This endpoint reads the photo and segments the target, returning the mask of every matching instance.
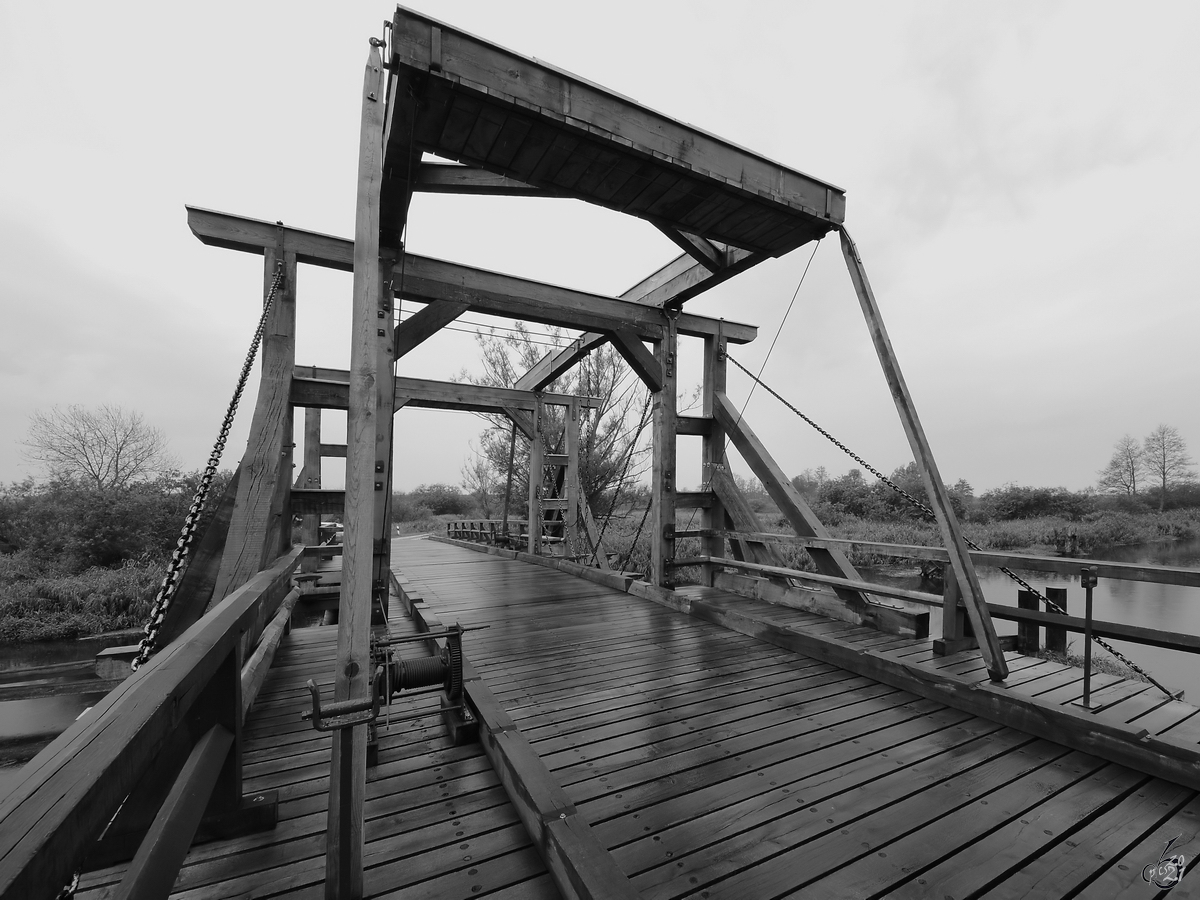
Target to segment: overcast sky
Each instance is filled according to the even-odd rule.
[[[1195,250],[1199,243],[1197,149],[1200,132],[1200,4],[1058,3],[562,2],[421,0],[419,10],[522,53],[538,57],[847,190],[847,215],[943,476],[985,490],[1007,482],[1085,488],[1126,431],[1140,438],[1160,423],[1175,425],[1200,456]],[[31,413],[57,405],[115,403],[140,412],[168,435],[172,452],[188,470],[204,465],[257,317],[262,258],[204,246],[185,227],[185,202],[349,237],[353,232],[360,85],[369,42],[394,9],[385,2],[144,4],[113,2],[0,3],[0,483],[34,471],[19,453]],[[423,197],[412,204],[409,247],[417,252],[608,294],[618,294],[678,252],[651,225],[571,201]],[[887,471],[911,459],[834,238],[821,243],[763,378],[874,464]],[[758,324],[761,338],[734,355],[757,371],[811,252],[805,246],[689,303],[688,310]],[[398,416],[397,487],[458,480],[480,420],[465,414],[407,411]],[[300,272],[298,362],[339,366],[348,362],[349,276],[303,267]],[[760,390],[744,415],[789,473],[822,465],[839,474],[853,464]],[[470,336],[447,332],[405,359],[401,372],[440,379],[479,365]],[[245,403],[226,464],[232,467],[244,444],[252,400]],[[683,383],[698,382],[697,353],[681,350]],[[750,384],[731,373],[730,393],[740,405]],[[324,440],[344,440],[344,425],[328,417]],[[680,483],[698,483],[699,468],[682,467]]]

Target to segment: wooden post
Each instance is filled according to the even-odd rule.
[[[1067,633],[1065,628],[1052,626],[1045,626],[1045,650],[1055,652],[1066,653],[1067,647]],[[1067,588],[1046,588],[1044,592],[1048,600],[1055,601],[1065,615],[1067,610]],[[1047,605],[1045,612],[1053,614],[1057,612],[1053,607]]]
[[[259,390],[246,451],[241,463],[237,495],[209,609],[258,572],[290,546],[291,526],[290,496],[292,449],[292,408],[290,402],[291,380],[295,362],[296,279],[297,269],[296,253],[286,249],[282,228],[278,247],[264,250],[264,299],[276,275],[276,260],[284,260],[283,278],[268,316],[261,349],[262,367]]]
[[[1017,627],[1018,651],[1025,655],[1034,655],[1040,648],[1040,629],[1038,623],[1026,622],[1019,622]],[[1039,607],[1039,601],[1033,592],[1025,590],[1019,590],[1017,599],[1019,609],[1038,611]]]
[[[967,612],[979,643],[981,656],[993,680],[1004,680],[1008,674],[1008,668],[976,573],[947,493],[900,368],[856,247],[845,229],[840,228],[841,244],[844,257],[881,365],[918,467],[964,600]]]
[[[393,386],[393,358],[394,323],[391,286],[396,256],[395,252],[389,249],[383,251],[379,264],[379,291],[376,323],[379,334],[377,369],[377,406],[374,489],[376,498],[373,539],[373,596],[386,615],[389,587],[391,537],[393,436],[395,421],[395,392]]]
[[[542,523],[541,499],[543,494],[544,414],[543,405],[539,396],[534,408],[532,418],[532,434],[530,444],[528,487],[528,553],[537,554],[541,552]]]
[[[725,452],[725,433],[714,418],[714,399],[716,392],[725,392],[727,377],[726,352],[727,346],[723,336],[706,336],[704,343],[702,414],[711,419],[709,431],[702,439],[702,455],[703,479],[711,486],[714,473],[725,471],[727,464]],[[702,511],[702,527],[707,530],[718,531],[723,529],[725,516],[721,499],[714,494],[712,505]],[[702,555],[715,557],[724,557],[724,537],[715,534],[702,539]],[[702,568],[702,580],[705,585],[712,586],[717,567],[706,563]]]
[[[934,652],[940,655],[948,655],[976,645],[973,639],[968,634],[968,625],[960,602],[962,595],[952,567],[946,564],[943,569],[942,638],[934,641]]]
[[[566,411],[565,432],[565,449],[568,457],[564,483],[567,505],[564,515],[564,535],[566,542],[568,556],[577,551],[581,546],[578,526],[579,522],[580,485],[579,472],[580,436],[580,408],[578,399],[572,399]]]
[[[309,407],[304,410],[303,466],[297,481],[297,487],[305,489],[321,489],[321,454],[320,443],[322,410],[318,408]],[[311,546],[319,543],[319,529],[321,517],[319,510],[313,509],[302,513],[302,539],[305,544]],[[305,573],[315,572],[319,565],[319,558],[314,555],[305,555],[301,563],[301,571]]]
[[[651,582],[662,587],[671,587],[672,575],[670,567],[675,555],[676,431],[677,342],[678,336],[676,318],[668,316],[662,339],[656,345],[655,357],[662,374],[662,389],[657,392],[653,413],[653,465],[652,474],[653,530],[651,536]]]
[[[378,49],[372,46],[364,77],[355,231],[349,403],[347,418],[347,463],[343,562],[334,696],[336,701],[367,697],[370,682],[369,649],[372,595],[375,510],[379,497],[375,489],[379,409],[378,381],[391,370],[379,371],[380,359],[389,355],[392,347],[380,322],[379,216],[384,115],[384,76]],[[364,891],[362,867],[367,729],[365,724],[333,732],[326,861],[326,898],[358,900]]]

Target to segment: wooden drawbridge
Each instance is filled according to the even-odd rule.
[[[1151,896],[1192,890],[1164,854],[1192,854],[1200,780],[1198,710],[1141,682],[1103,676],[1084,689],[1080,671],[1021,654],[995,631],[993,616],[1020,617],[1023,629],[1086,629],[1195,652],[1200,640],[1038,612],[1004,613],[984,600],[975,565],[1031,566],[1078,574],[1081,562],[972,552],[962,535],[845,219],[843,191],[552,67],[400,7],[383,39],[373,39],[364,77],[356,229],[352,239],[191,207],[188,225],[205,244],[263,255],[266,288],[262,374],[247,451],[158,626],[156,655],[28,765],[24,782],[0,802],[0,898],[55,898],[66,884],[78,897],[416,897]],[[726,394],[727,345],[754,341],[754,326],[687,313],[687,299],[835,231],[944,545],[885,551],[943,563],[946,593],[937,598],[866,582],[819,521]],[[414,192],[570,197],[645,219],[684,253],[618,297],[599,296],[405,252],[407,210]],[[404,442],[404,407],[474,410],[507,417],[529,446],[529,490],[521,549],[393,537],[390,508],[393,441]],[[580,423],[597,400],[546,389],[602,343],[614,346],[654,397],[649,572],[613,572],[580,485]],[[562,326],[580,335],[503,389],[444,383],[395,373],[408,353],[467,312]],[[301,263],[353,272],[351,365],[345,371],[295,359],[296,287]],[[763,483],[795,535],[768,534],[730,476],[728,444]],[[676,409],[680,339],[703,344],[703,410],[689,417]],[[701,437],[704,489],[680,491],[675,473],[678,435]],[[1200,586],[1200,571],[1103,564],[1099,576]],[[346,443],[322,443],[321,410],[347,411]],[[346,458],[346,490],[321,485],[321,460]],[[344,516],[344,543],[319,545],[320,518]],[[787,569],[779,543],[802,545],[816,571]],[[546,557],[548,521],[557,541],[586,549],[576,560]],[[494,522],[451,530],[494,543]],[[299,474],[294,478],[296,410],[304,409]],[[678,510],[698,510],[699,528],[679,528]],[[682,537],[699,539],[698,555],[676,555]],[[677,583],[682,569],[700,571],[700,585]],[[316,613],[337,626],[295,627]],[[399,300],[422,308],[397,323]],[[562,493],[545,493],[547,468]]]

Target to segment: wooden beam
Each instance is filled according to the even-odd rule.
[[[334,694],[335,702],[368,697],[371,674],[369,651],[372,598],[375,509],[380,499],[374,485],[379,412],[379,359],[391,349],[386,336],[379,334],[380,295],[379,245],[385,76],[378,50],[372,45],[364,77],[357,186],[349,398],[347,419],[346,514]],[[333,732],[326,859],[326,897],[330,900],[361,897],[363,888],[363,845],[367,728],[365,724]]]
[[[753,255],[755,263],[766,257],[731,248],[726,255],[730,261],[718,279],[708,270],[686,254],[677,258],[622,294],[618,299],[650,306],[678,306],[685,300],[747,268],[754,263],[748,261]],[[585,333],[569,346],[560,350],[550,352],[519,379],[514,386],[525,390],[538,390],[552,382],[581,358],[609,339],[607,334]],[[726,338],[731,342],[740,344],[752,341],[757,332],[756,328],[751,336],[739,331]]]
[[[321,488],[321,409],[310,407],[304,409],[303,458],[303,466],[293,489],[317,489]],[[302,542],[307,545],[319,544],[320,513],[315,509],[310,512],[305,512],[302,517],[301,530]],[[306,573],[316,572],[318,561],[315,557],[306,557],[302,563],[302,571]]]
[[[462,302],[438,301],[427,305],[397,327],[395,333],[395,347],[394,355],[397,360],[406,354],[456,319],[467,310],[468,305]]]
[[[245,455],[241,460],[238,492],[211,602],[216,602],[250,578],[290,545],[291,525],[288,495],[291,484],[292,438],[292,411],[289,403],[291,374],[295,364],[296,290],[297,259],[294,253],[269,249],[264,253],[264,299],[275,277],[277,260],[283,263],[283,277],[269,314],[262,342],[262,372]],[[278,243],[283,244],[283,237],[277,233]]]
[[[407,399],[407,405],[418,408],[450,409],[505,414],[508,409],[532,411],[539,395],[533,392],[456,382],[445,382],[397,376],[393,380],[395,397]],[[349,373],[345,370],[304,366],[295,368],[290,400],[296,406],[343,409],[347,406]],[[552,393],[541,393],[542,402],[549,405],[568,406],[576,401],[584,409],[598,408],[602,401],[598,398]]]
[[[759,520],[732,477],[723,465],[719,468],[713,468],[709,475],[709,483],[714,493],[720,501],[722,512],[732,520],[739,531],[760,531]],[[744,543],[744,552],[749,552],[752,562],[762,565],[781,567],[786,566],[786,560],[772,544],[750,541]],[[742,527],[756,524],[756,527]]]
[[[574,128],[591,140],[620,153],[659,161],[676,172],[720,184],[732,192],[756,199],[824,227],[844,220],[845,198],[840,188],[755,154],[725,140],[641,106],[633,100],[540,61],[524,57],[411,10],[398,8],[393,25],[394,59],[399,66],[420,72],[432,84],[448,82],[465,92],[472,91],[562,127]],[[431,50],[434,28],[440,32],[441,61],[434,63]]]
[[[1002,680],[1007,677],[1008,668],[986,605],[986,601],[943,482],[901,370],[857,249],[848,233],[843,228],[840,232],[843,254],[878,357],[923,481],[958,583],[984,661],[993,679]]]
[[[202,736],[190,753],[178,777],[122,880],[111,896],[116,900],[150,900],[168,895],[178,876],[179,869],[189,849],[234,739],[233,735],[220,725],[215,725]]]
[[[662,387],[654,396],[652,425],[653,447],[652,475],[653,529],[650,537],[651,553],[651,582],[660,587],[671,587],[671,565],[675,556],[675,525],[676,461],[677,447],[675,426],[678,372],[677,359],[678,336],[674,319],[670,319],[661,341],[657,343],[655,356],[662,375]]]
[[[534,429],[532,413],[524,410],[509,406],[504,406],[503,410],[505,414],[510,420],[521,432],[527,440],[532,440],[534,435]]]
[[[541,501],[543,493],[544,411],[540,403],[536,403],[532,412],[532,428],[530,438],[530,451],[528,481],[527,519],[529,523],[527,553],[538,555],[541,549],[542,527]]]
[[[726,441],[724,430],[713,419],[714,398],[717,392],[725,392],[727,379],[727,343],[721,335],[704,338],[703,355],[702,412],[704,417],[697,422],[703,425],[701,455],[703,477],[711,487],[713,474],[726,470],[727,462],[725,451]],[[701,527],[715,531],[723,526],[726,516],[724,505],[718,494],[713,506],[702,514]],[[710,556],[724,555],[724,538],[715,535],[701,539],[702,552]],[[717,567],[705,564],[702,568],[703,584],[714,587]],[[697,433],[685,429],[682,416],[677,428],[677,433]],[[735,545],[737,553],[744,553],[745,548]]]
[[[322,443],[320,446],[320,454],[322,458],[345,458],[347,454],[347,448],[345,444],[330,444]]]
[[[675,228],[663,222],[656,221],[652,222],[662,233],[710,272],[719,272],[725,267],[725,245],[717,246],[703,237]]]
[[[725,394],[720,391],[713,391],[713,413],[715,421],[727,434],[783,514],[798,534],[823,538],[829,536],[824,527]],[[841,551],[813,548],[809,553],[821,574],[862,581],[863,580]],[[835,589],[839,597],[856,611],[864,610],[868,602],[858,592],[840,587]]]
[[[421,163],[416,170],[415,190],[419,192],[492,196],[519,196],[560,197],[564,194],[533,186],[521,181],[471,166],[441,163]]]
[[[380,355],[376,362],[375,394],[377,407],[374,457],[375,461],[374,488],[376,497],[374,518],[372,563],[373,567],[372,592],[375,608],[382,608],[386,617],[388,602],[392,524],[392,499],[393,431],[396,426],[394,412],[410,401],[398,402],[396,392],[387,377],[394,371],[393,345],[396,337],[392,309],[393,296],[390,286],[393,278],[395,254],[384,250],[378,261],[379,267],[376,330]]]
[[[563,517],[565,534],[567,539],[569,552],[580,547],[579,533],[580,477],[580,428],[581,408],[578,403],[573,403],[566,411],[565,429],[566,469],[564,476],[564,485],[567,501]]]
[[[663,389],[664,381],[662,368],[654,354],[649,351],[637,336],[623,329],[619,329],[611,335],[613,345],[651,392],[657,392]]]

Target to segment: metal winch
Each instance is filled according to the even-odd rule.
[[[312,700],[312,709],[301,714],[304,720],[310,720],[317,731],[331,731],[363,724],[370,725],[369,745],[373,745],[382,706],[391,706],[392,698],[402,692],[409,696],[442,692],[440,713],[456,745],[475,740],[479,726],[464,700],[462,636],[469,629],[456,624],[444,630],[401,637],[372,638],[371,651],[373,673],[370,697],[322,703],[318,687],[312,679],[306,683]],[[415,658],[400,658],[393,649],[400,645],[442,639],[445,643],[435,655]],[[384,713],[385,723],[409,721],[430,714],[419,712],[395,716]]]

